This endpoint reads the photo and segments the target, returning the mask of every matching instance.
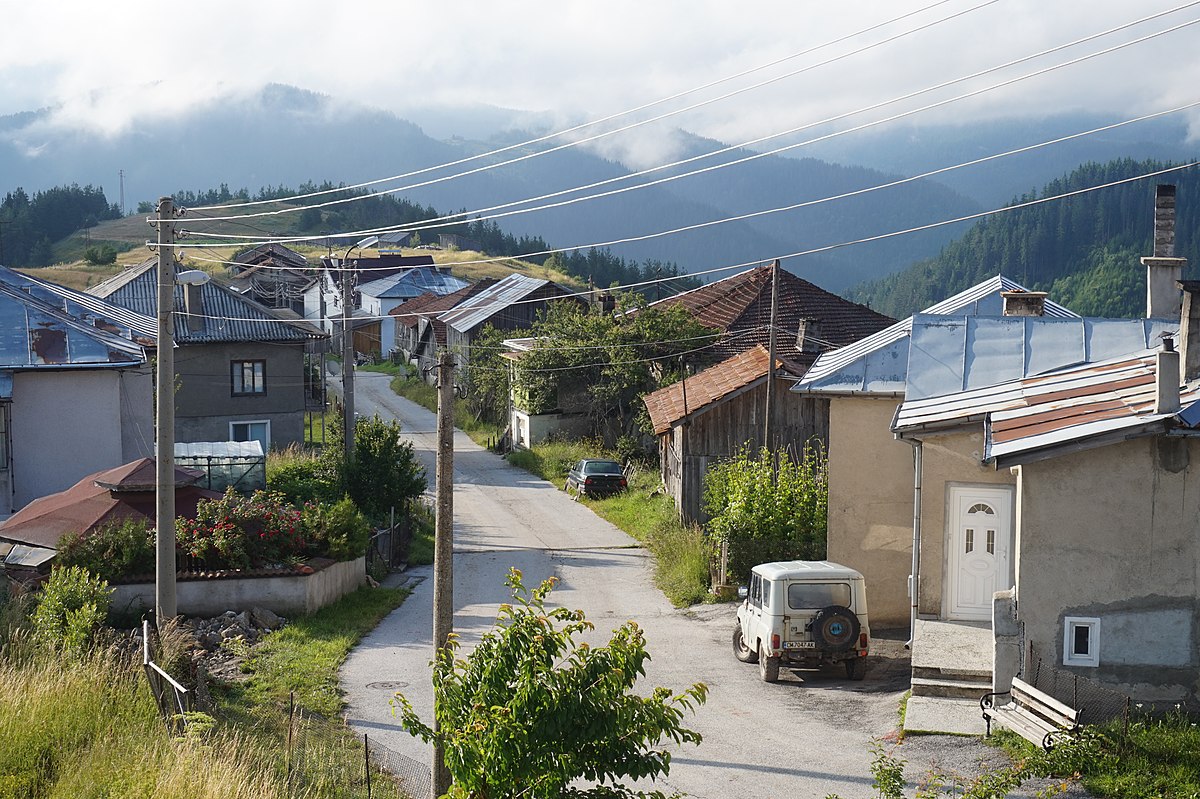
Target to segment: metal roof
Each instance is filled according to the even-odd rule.
[[[1162,334],[1179,329],[1179,320],[1111,319],[1082,318],[945,316],[920,314],[913,317],[908,356],[905,401],[957,393],[1080,364],[1098,362],[1156,347]]]
[[[554,285],[549,280],[534,278],[517,274],[512,274],[465,300],[453,308],[442,313],[438,317],[445,325],[461,332],[466,332],[485,322],[493,316],[508,307],[524,299],[529,295],[546,286]]]
[[[72,316],[59,308],[7,283],[0,282],[0,370],[20,370],[37,368],[98,367],[119,367],[145,363],[146,358],[142,346]],[[4,396],[11,396],[11,372],[3,382]]]
[[[905,392],[909,355],[909,338],[912,330],[913,316],[849,345],[822,354],[793,389],[797,391],[842,394],[869,394],[900,395]],[[930,315],[988,316],[1001,317],[1003,309],[1001,291],[1025,290],[1023,286],[1004,276],[998,275],[937,303],[920,313]],[[1077,314],[1048,299],[1045,304],[1045,318],[1078,318]]]
[[[434,267],[422,266],[408,269],[402,272],[379,279],[360,284],[359,291],[365,295],[381,298],[406,299],[413,298],[425,293],[430,293],[440,296],[444,296],[467,286],[470,282]]]
[[[269,309],[211,281],[198,287],[201,293],[203,326],[197,331],[190,330],[185,310],[185,287],[175,285],[173,318],[175,341],[180,344],[262,341],[281,342],[303,342],[313,338],[324,338],[327,334],[307,322],[283,319]],[[157,317],[157,256],[88,289],[88,293],[151,317]]]
[[[1121,441],[1141,434],[1165,432],[1170,426],[1190,426],[1200,419],[1200,384],[1181,387],[1181,411],[1177,414],[1154,413],[1156,391],[1156,351],[1148,349],[1133,354],[956,394],[903,403],[892,429],[902,434],[949,429],[967,423],[984,423],[986,460],[1001,466],[1049,457],[1065,449],[1076,450]]]
[[[12,270],[0,266],[0,282],[23,291],[83,322],[138,343],[152,343],[157,336],[157,321],[153,318],[133,311],[95,296]]]

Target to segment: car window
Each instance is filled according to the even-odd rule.
[[[752,574],[751,580],[750,595],[751,603],[757,607],[761,606],[761,577],[757,574]]]
[[[622,472],[620,465],[613,461],[591,461],[584,464],[584,474],[621,474]]]
[[[845,583],[792,583],[787,590],[787,598],[789,609],[819,609],[832,605],[838,605],[850,608],[852,594],[850,585]]]
[[[770,608],[771,586],[771,582],[764,578],[762,581],[762,586],[761,590],[762,594],[762,604],[764,608]]]

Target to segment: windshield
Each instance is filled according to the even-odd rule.
[[[852,594],[850,585],[845,583],[793,583],[788,586],[787,596],[789,608],[797,610],[804,609],[819,609],[834,605],[850,608]]]
[[[620,475],[622,472],[621,466],[614,461],[591,461],[583,463],[583,474],[603,474]]]

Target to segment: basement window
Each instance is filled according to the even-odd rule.
[[[1099,643],[1100,619],[1089,617],[1064,617],[1064,627],[1063,664],[1069,666],[1099,667]]]

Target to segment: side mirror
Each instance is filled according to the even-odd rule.
[[[742,585],[738,587],[737,594],[739,599],[745,600],[748,596],[749,591],[747,586]]]

